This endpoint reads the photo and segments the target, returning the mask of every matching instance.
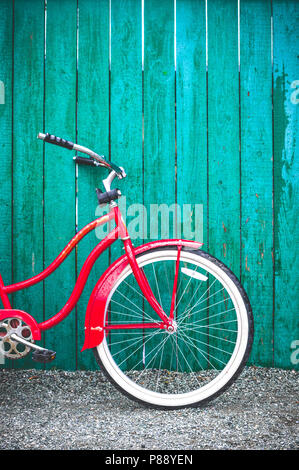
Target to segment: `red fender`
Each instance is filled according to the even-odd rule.
[[[128,264],[129,262],[126,254],[124,254],[109,267],[102,275],[94,288],[89,300],[86,313],[85,324],[85,339],[82,351],[86,349],[93,348],[101,344],[104,337],[104,322],[105,306],[110,292],[119,275]],[[136,248],[134,248],[134,254],[135,256],[154,248],[169,246],[186,246],[196,250],[200,248],[203,244],[198,242],[176,239],[172,240],[161,240],[147,243]]]
[[[1,309],[0,312],[0,321],[5,319],[8,318],[17,318],[23,321],[30,327],[32,333],[32,337],[34,341],[42,339],[41,338],[41,334],[40,329],[37,322],[36,321],[31,315],[23,311],[14,309]]]

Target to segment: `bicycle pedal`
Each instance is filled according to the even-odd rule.
[[[35,362],[47,363],[51,362],[55,359],[56,355],[56,352],[51,350],[35,350],[32,354],[32,360],[37,361]]]

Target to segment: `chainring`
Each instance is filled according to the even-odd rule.
[[[4,356],[6,358],[16,360],[24,357],[31,351],[30,347],[23,344],[12,339],[10,336],[14,333],[28,341],[34,344],[31,328],[25,322],[18,318],[14,317],[10,318],[6,318],[0,321],[0,356]]]

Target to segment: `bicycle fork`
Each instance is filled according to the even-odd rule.
[[[147,301],[163,322],[159,327],[167,329],[167,331],[171,332],[175,329],[176,325],[173,319],[173,313],[176,295],[177,280],[181,246],[178,247],[178,254],[176,266],[175,280],[173,288],[170,316],[167,316],[162,307],[157,301],[143,271],[139,266],[135,256],[133,246],[117,205],[114,208],[116,222],[119,228],[120,237],[124,244],[124,249],[136,280]]]

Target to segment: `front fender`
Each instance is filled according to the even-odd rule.
[[[104,335],[104,322],[105,308],[108,296],[119,275],[128,264],[129,263],[126,253],[117,260],[104,272],[95,286],[90,297],[87,308],[85,320],[85,339],[83,347],[81,351],[98,346],[103,341]],[[147,243],[136,248],[134,248],[134,254],[135,256],[155,248],[159,248],[167,246],[185,246],[195,250],[199,249],[203,244],[198,242],[176,239],[178,240],[161,240]]]

